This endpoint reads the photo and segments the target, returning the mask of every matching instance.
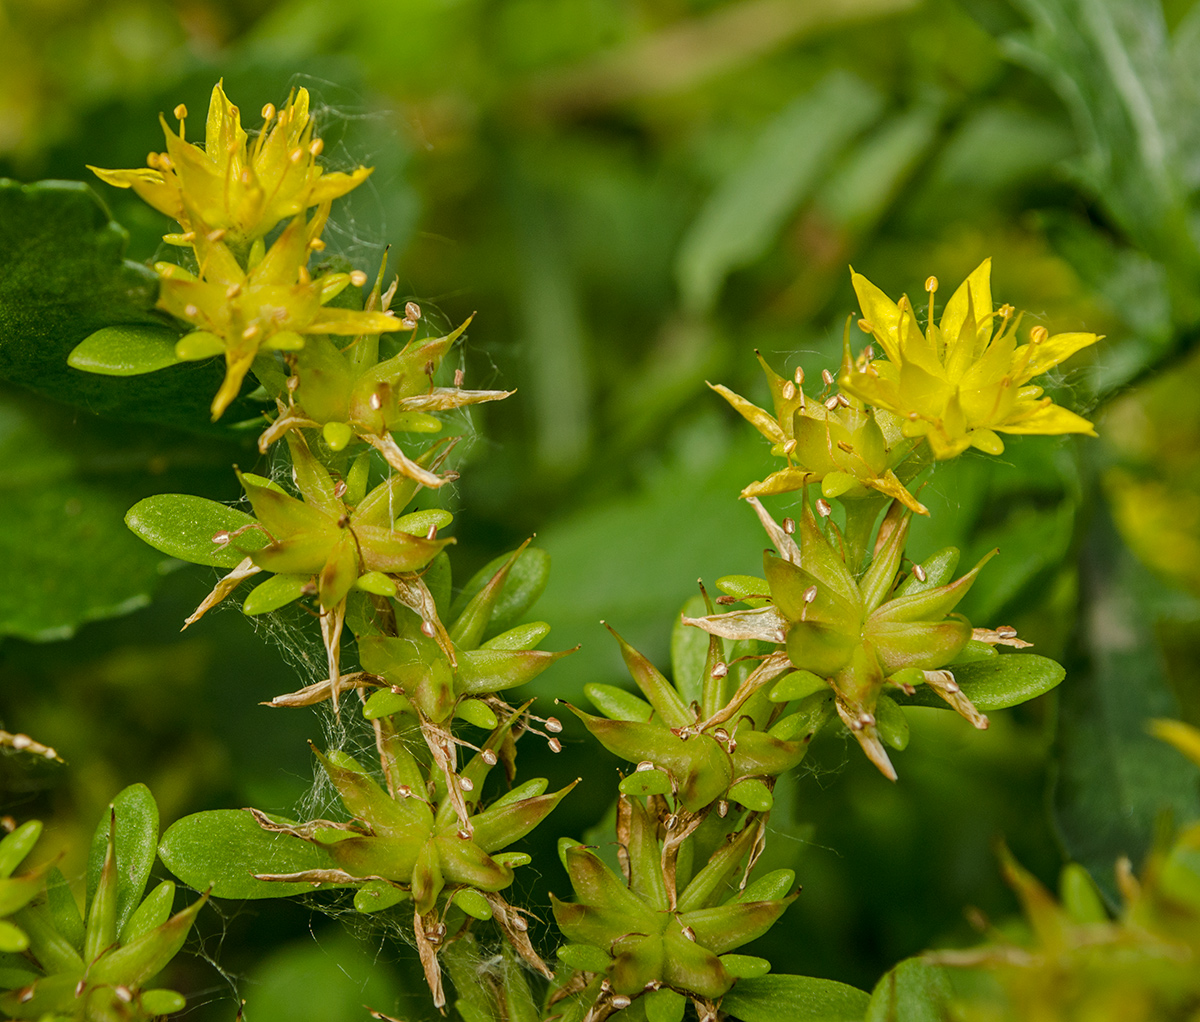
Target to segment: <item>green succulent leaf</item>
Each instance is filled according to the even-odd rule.
[[[180,360],[176,354],[176,343],[179,339],[178,332],[166,327],[147,325],[122,325],[102,328],[86,338],[72,350],[67,360],[70,367],[87,372],[110,376],[134,376],[152,372],[177,364]]]
[[[781,1018],[794,1022],[861,1022],[870,1000],[869,995],[859,989],[831,980],[791,975],[769,975],[740,980],[722,1001],[722,1010],[743,1022],[778,1022]]]
[[[953,668],[954,677],[964,693],[981,713],[1011,707],[1042,695],[1054,688],[1065,678],[1065,669],[1055,661],[1033,654],[1003,654],[994,658],[970,662]],[[949,705],[932,690],[919,685],[912,696],[893,691],[892,696],[899,704],[945,708]]]
[[[134,784],[121,791],[112,802],[117,874],[114,910],[115,933],[121,932],[140,902],[155,859],[159,833],[159,812],[153,796],[144,784]],[[110,827],[109,815],[105,814],[94,832],[89,856],[87,876],[87,904],[92,905],[100,885]]]
[[[183,882],[201,891],[211,886],[214,897],[237,899],[279,898],[312,891],[313,883],[257,881],[254,874],[286,874],[333,867],[334,863],[325,848],[284,833],[274,833],[264,830],[249,812],[242,810],[217,810],[190,815],[176,822],[164,834],[159,850],[163,863]]]
[[[260,529],[252,528],[240,536],[238,544],[213,542],[217,532],[231,532],[256,524],[255,519],[246,513],[206,498],[182,494],[160,494],[138,501],[125,516],[126,525],[142,540],[159,551],[188,562],[229,569],[233,568],[245,558],[244,548],[256,549],[266,544],[267,538]]]

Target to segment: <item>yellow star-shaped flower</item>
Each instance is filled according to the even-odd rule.
[[[155,267],[161,278],[159,307],[197,328],[178,341],[175,354],[182,360],[197,360],[223,353],[227,364],[226,377],[211,406],[215,421],[239,392],[243,380],[260,350],[296,350],[304,347],[304,334],[362,335],[402,329],[402,322],[390,314],[323,307],[352,281],[363,282],[359,274],[331,273],[312,280],[304,264],[328,213],[326,206],[307,224],[302,213],[295,218],[260,260],[245,271],[225,243],[196,239],[199,277],[172,263],[158,263]]]
[[[178,221],[184,233],[165,236],[170,243],[188,245],[196,238],[215,232],[237,250],[268,233],[275,225],[310,208],[343,196],[368,177],[370,169],[361,166],[351,173],[325,173],[317,161],[324,145],[314,134],[307,89],[298,89],[278,113],[270,103],[263,109],[264,127],[251,143],[241,125],[239,109],[228,100],[219,81],[212,91],[203,148],[187,143],[184,137],[185,106],[174,110],[180,121],[179,135],[173,132],[162,118],[167,153],[150,153],[147,169],[111,170],[88,167],[104,181],[119,188],[131,188],[153,207]]]
[[[925,285],[931,296],[928,328],[922,333],[906,295],[895,303],[861,274],[851,272],[863,315],[858,326],[875,337],[888,359],[845,364],[838,382],[845,391],[868,403],[900,415],[904,436],[926,438],[936,459],[950,459],[972,446],[989,454],[1000,454],[1005,446],[997,433],[1051,435],[1069,433],[1096,435],[1092,423],[1046,398],[1041,388],[1028,382],[1101,338],[1097,334],[1077,332],[1049,335],[1044,327],[1033,327],[1027,344],[1017,345],[1019,318],[1010,305],[993,311],[988,258],[961,284],[945,307],[940,323],[935,326],[931,309],[937,280],[931,277]]]

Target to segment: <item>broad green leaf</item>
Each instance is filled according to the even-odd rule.
[[[36,641],[67,638],[84,622],[125,614],[147,603],[158,579],[161,557],[130,534],[121,521],[130,500],[89,467],[77,444],[78,425],[72,427],[59,410],[44,406],[33,397],[0,394],[0,523],[0,555],[5,583],[0,588],[0,633]]]
[[[943,968],[927,964],[918,958],[910,958],[900,963],[881,979],[872,993],[864,1022],[944,1022],[949,1016],[950,984]]]
[[[90,412],[130,420],[168,423],[202,432],[227,434],[228,425],[254,413],[254,405],[233,406],[220,425],[211,424],[209,406],[224,373],[219,360],[178,366],[150,375],[124,378],[85,372],[70,367],[66,359],[81,341],[105,327],[165,327],[167,320],[154,310],[158,292],[157,277],[148,267],[122,259],[128,238],[123,228],[113,222],[96,194],[83,183],[50,181],[27,185],[0,179],[0,376],[60,402],[86,407]]]
[[[754,979],[740,980],[724,998],[721,1005],[723,1011],[745,1022],[861,1022],[870,998],[864,991],[832,980],[799,976],[774,974]]]
[[[120,933],[140,902],[155,859],[159,833],[159,813],[154,797],[144,784],[134,784],[121,791],[111,803],[115,827],[115,847],[117,870],[116,919],[115,933]],[[98,887],[109,835],[110,819],[107,811],[94,832],[88,860],[87,883],[87,905],[91,903]]]
[[[90,335],[71,352],[67,363],[74,369],[108,376],[133,376],[153,372],[178,363],[174,348],[180,334],[168,328],[146,325],[123,325],[103,328]]]
[[[284,574],[270,577],[253,589],[247,596],[243,604],[243,612],[250,616],[271,612],[289,604],[303,595],[304,589],[311,580],[309,576]]]
[[[164,553],[188,562],[232,569],[247,556],[232,543],[215,543],[213,537],[219,532],[231,532],[256,524],[256,520],[245,512],[205,498],[183,494],[160,494],[141,500],[125,514],[125,524],[147,544]],[[256,548],[268,542],[261,529],[250,529],[240,537],[241,546]]]
[[[838,153],[877,117],[883,104],[880,95],[864,82],[844,72],[835,72],[806,94],[790,103],[763,131],[744,160],[718,187],[700,212],[680,246],[675,270],[685,306],[693,312],[704,312],[712,307],[729,272],[752,263],[766,251],[790,216],[807,197]]]
[[[1055,661],[1037,655],[1011,653],[956,666],[951,670],[963,692],[982,713],[1012,707],[1044,694],[1057,686],[1065,676],[1065,669]],[[927,686],[919,686],[911,696],[895,691],[890,696],[899,704],[949,708],[949,704]]]
[[[164,834],[159,850],[163,862],[178,877],[191,887],[204,891],[211,885],[213,895],[220,898],[249,899],[284,897],[314,891],[314,884],[305,882],[273,882],[256,880],[254,874],[289,874],[308,870],[334,868],[326,849],[288,834],[267,832],[246,810],[218,810],[195,814],[177,821]]]

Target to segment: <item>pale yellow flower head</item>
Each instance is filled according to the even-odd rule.
[[[226,377],[212,404],[213,419],[218,418],[236,395],[257,354],[263,350],[296,350],[303,347],[305,334],[362,335],[402,329],[402,321],[386,313],[323,307],[350,283],[364,283],[362,274],[330,273],[313,280],[306,269],[308,255],[324,223],[326,206],[309,223],[300,213],[261,258],[245,271],[223,241],[196,240],[199,277],[170,262],[155,264],[161,279],[159,307],[197,328],[177,342],[176,356],[187,361],[223,354],[227,364]]]
[[[214,232],[238,250],[268,233],[275,225],[310,208],[345,195],[369,176],[370,170],[362,166],[351,173],[325,173],[318,162],[324,144],[315,136],[307,89],[293,91],[286,105],[278,111],[269,104],[263,109],[264,127],[252,142],[241,126],[239,109],[228,100],[219,82],[212,91],[203,148],[188,143],[183,136],[187,111],[181,104],[175,112],[181,122],[178,135],[162,120],[168,151],[149,155],[146,169],[110,170],[90,167],[102,180],[117,187],[132,188],[145,202],[178,221],[183,233],[165,236],[170,243],[185,245]]]
[[[947,303],[939,324],[933,322],[932,307],[937,279],[927,281],[931,310],[926,331],[921,330],[906,295],[895,303],[861,274],[851,273],[863,316],[858,325],[878,342],[888,358],[844,365],[838,384],[846,391],[873,406],[889,410],[901,417],[904,436],[926,438],[936,459],[952,458],[972,446],[989,454],[1000,454],[1005,446],[997,433],[1047,435],[1073,433],[1096,435],[1091,422],[1045,398],[1042,388],[1028,382],[1101,338],[1091,333],[1048,334],[1044,327],[1034,326],[1025,345],[1016,343],[1020,319],[1009,305],[993,310],[989,258],[970,274]]]

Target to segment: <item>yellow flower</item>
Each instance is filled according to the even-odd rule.
[[[245,271],[224,242],[196,239],[199,276],[171,263],[158,263],[155,267],[162,280],[159,307],[198,328],[178,341],[175,354],[182,360],[197,360],[223,353],[227,364],[226,377],[212,404],[213,419],[217,419],[236,395],[259,350],[297,350],[304,346],[304,334],[361,335],[402,329],[402,321],[388,314],[322,307],[352,282],[361,284],[366,278],[360,273],[330,273],[313,281],[304,265],[323,224],[328,207],[324,206],[308,224],[300,213],[256,264]]]
[[[367,177],[371,170],[361,166],[352,173],[325,173],[316,162],[324,143],[314,136],[306,89],[295,91],[280,112],[269,104],[262,111],[266,123],[251,145],[240,123],[239,109],[229,102],[219,81],[211,95],[204,148],[187,143],[184,138],[185,106],[175,107],[181,126],[177,136],[161,117],[168,152],[149,154],[147,169],[111,170],[88,167],[104,181],[119,188],[132,188],[145,202],[178,221],[184,233],[165,236],[170,243],[184,245],[215,232],[237,250],[268,233],[277,223],[349,192]]]
[[[1045,398],[1041,387],[1027,385],[1029,381],[1100,339],[1096,334],[1075,332],[1050,336],[1042,326],[1032,328],[1028,343],[1017,346],[1018,319],[1009,305],[992,311],[989,258],[970,274],[948,302],[939,325],[933,324],[932,307],[938,281],[931,277],[925,285],[930,294],[930,313],[927,330],[922,333],[906,295],[897,304],[863,276],[852,271],[852,281],[864,315],[858,326],[875,337],[888,359],[845,364],[838,382],[843,389],[866,402],[900,415],[905,437],[926,437],[936,459],[952,458],[972,446],[991,454],[1000,454],[1005,446],[997,433],[1051,435],[1069,433],[1096,435],[1091,422]]]

